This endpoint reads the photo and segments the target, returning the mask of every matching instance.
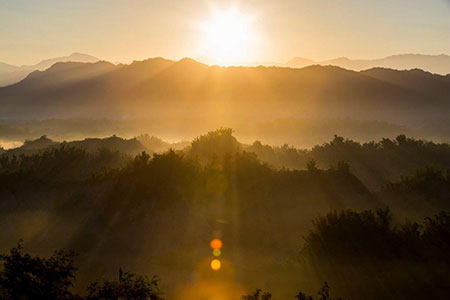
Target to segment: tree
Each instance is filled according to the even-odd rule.
[[[260,289],[256,289],[254,293],[242,296],[242,300],[270,300],[272,296],[271,293],[267,292],[264,292]]]
[[[317,293],[318,297],[314,298],[313,296],[309,296],[302,292],[300,292],[294,297],[300,300],[333,300],[330,296],[329,290],[329,286],[327,282],[324,283],[324,284]],[[339,298],[335,300],[341,300],[343,299]]]
[[[338,162],[337,166],[337,170],[340,172],[348,174],[350,173],[350,164],[342,160]]]
[[[23,247],[20,242],[16,247],[11,249],[9,255],[0,255],[0,259],[2,266],[0,273],[0,298],[6,300],[18,300],[41,299],[54,300],[73,299],[74,297],[68,289],[73,286],[72,280],[75,278],[74,273],[76,270],[74,263],[74,252],[69,252],[62,250],[57,251],[49,258],[32,257],[31,255],[23,253]]]
[[[207,162],[213,155],[217,155],[218,157],[222,157],[227,154],[231,154],[232,155],[241,150],[241,145],[233,135],[233,130],[230,128],[221,128],[219,129],[200,136],[193,140],[189,154],[194,157],[198,157],[202,161]]]
[[[146,277],[136,275],[128,272],[123,272],[121,268],[119,271],[119,276],[118,280],[100,282],[95,282],[88,287],[88,293],[87,300],[129,300],[162,300],[161,293],[158,286],[159,284],[159,279],[155,276],[150,280]]]
[[[317,171],[317,165],[315,160],[314,159],[310,159],[307,163],[307,170],[310,171]]]

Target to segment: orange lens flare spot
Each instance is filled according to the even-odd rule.
[[[219,257],[221,254],[221,250],[219,249],[214,249],[213,252],[212,252],[215,257]]]
[[[219,239],[213,239],[210,244],[211,248],[214,249],[221,249],[223,245],[222,241]]]
[[[212,260],[210,265],[212,270],[217,271],[221,269],[221,261],[217,259],[214,259]]]

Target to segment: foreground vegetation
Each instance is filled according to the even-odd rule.
[[[175,297],[174,287],[198,277],[212,277],[206,270],[198,271],[209,252],[209,240],[219,234],[225,244],[224,263],[231,263],[240,284],[246,288],[260,287],[273,293],[277,299],[291,299],[301,288],[305,300],[327,280],[336,295],[353,299],[408,299],[443,298],[449,287],[449,217],[450,177],[445,168],[450,157],[447,144],[436,144],[400,138],[373,145],[360,145],[336,137],[332,143],[304,152],[288,147],[281,148],[262,146],[269,154],[255,150],[255,145],[244,145],[235,140],[230,129],[221,129],[196,138],[190,146],[181,150],[131,156],[114,149],[102,147],[95,151],[65,144],[21,155],[7,153],[0,157],[0,239],[1,251],[5,252],[20,238],[24,238],[27,247],[39,255],[48,255],[50,249],[64,248],[76,250],[79,269],[75,287],[59,285],[74,295],[100,295],[97,289],[85,290],[96,280],[115,273],[122,266],[129,266],[133,272],[149,275],[148,269],[165,279],[162,288],[169,298]],[[383,183],[374,188],[357,175],[364,168],[378,168]],[[14,250],[20,261],[38,261],[48,266],[60,258],[69,263],[73,257],[61,254],[47,260],[28,256],[19,247]],[[120,283],[120,278],[132,280],[127,285],[149,286],[152,282],[122,274],[118,281],[101,281],[96,287],[110,287]],[[292,157],[292,161],[303,161],[302,169],[287,168],[267,162],[272,157]],[[382,172],[390,164],[395,172],[404,175],[397,180],[388,180],[389,176]],[[68,264],[64,272],[70,282],[75,270]],[[325,165],[327,154],[334,159]],[[148,143],[158,143],[147,135]],[[414,172],[400,173],[416,167]],[[115,137],[114,143],[123,143]],[[263,297],[263,292],[254,297]]]
[[[76,267],[74,261],[75,253],[62,250],[57,251],[49,258],[34,257],[29,254],[23,252],[23,247],[20,243],[19,245],[11,249],[9,254],[0,255],[2,266],[0,273],[0,293],[1,299],[8,300],[24,299],[71,300],[116,300],[120,299],[141,300],[158,300],[163,299],[158,286],[159,280],[156,276],[151,279],[120,270],[117,279],[106,281],[96,281],[90,284],[87,289],[84,296],[78,295],[71,290],[74,284]]]
[[[75,256],[74,252],[58,250],[49,258],[34,257],[24,252],[23,246],[20,244],[10,250],[9,254],[0,255],[1,266],[0,273],[0,298],[5,300],[28,299],[67,300],[158,300],[164,299],[159,287],[159,279],[156,275],[150,278],[119,270],[118,278],[113,280],[95,281],[89,285],[83,295],[78,294],[73,292],[76,268],[74,261]],[[272,296],[268,291],[264,293],[258,288],[254,293],[242,296],[242,300],[270,300]],[[327,283],[317,292],[321,300],[332,300],[329,296],[329,288]],[[294,297],[300,300],[313,300],[313,296],[308,296],[301,291]]]
[[[423,223],[408,222],[396,226],[392,224],[392,217],[388,209],[380,209],[355,212],[351,210],[335,211],[316,218],[313,222],[313,227],[304,238],[305,242],[300,252],[300,258],[305,263],[303,267],[333,283],[337,294],[346,295],[353,299],[446,299],[450,280],[450,212],[442,212],[435,216],[426,218]],[[89,284],[86,290],[80,295],[74,291],[75,274],[76,270],[74,252],[61,250],[57,251],[49,258],[34,257],[24,252],[22,243],[10,250],[9,254],[0,255],[0,299],[84,299],[89,300],[106,299],[160,300],[163,295],[160,290],[158,277],[154,276],[150,279],[120,270],[117,279],[98,281]],[[295,297],[299,300],[331,300],[328,283],[317,292],[318,297],[309,296],[303,292],[298,292]],[[242,300],[272,300],[272,293],[257,289],[255,292],[242,296]]]

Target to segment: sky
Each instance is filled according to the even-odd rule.
[[[450,54],[450,0],[314,0],[249,0],[245,1],[203,0],[83,0],[72,1],[64,0],[0,0],[0,61],[16,65],[33,64],[43,59],[67,55],[73,52],[87,53],[112,62],[129,62],[157,56],[173,59],[217,55],[220,40],[217,36],[227,30],[228,26],[208,31],[218,23],[214,16],[218,12],[236,11],[235,17],[221,20],[230,20],[240,26],[240,20],[245,18],[245,35],[232,42],[245,43],[245,49],[235,47],[235,52],[245,51],[246,55],[237,58],[254,62],[285,62],[294,57],[304,57],[316,60],[322,60],[345,56],[356,59],[375,58],[404,53],[439,54]],[[211,39],[219,44],[212,44]]]

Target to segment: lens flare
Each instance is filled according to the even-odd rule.
[[[213,252],[212,252],[215,257],[219,257],[221,254],[221,250],[219,249],[214,249]]]
[[[219,239],[213,239],[210,244],[211,248],[214,249],[221,249],[223,245],[222,241]]]
[[[219,271],[221,268],[221,261],[217,259],[213,259],[211,262],[211,269],[215,271]]]

